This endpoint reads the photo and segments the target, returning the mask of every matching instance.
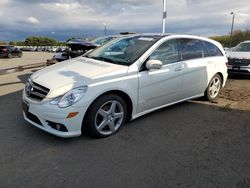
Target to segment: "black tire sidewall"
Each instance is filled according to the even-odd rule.
[[[86,130],[88,134],[92,137],[98,138],[102,138],[110,136],[114,134],[119,131],[119,130],[123,125],[126,119],[127,113],[127,109],[125,101],[119,96],[115,94],[109,94],[101,96],[94,101],[89,108],[84,119],[85,119],[83,127],[84,126],[86,126]],[[102,105],[111,100],[116,100],[120,102],[123,107],[124,113],[124,117],[122,122],[120,126],[114,133],[107,135],[102,134],[96,129],[95,124],[95,120],[96,114],[99,109]]]

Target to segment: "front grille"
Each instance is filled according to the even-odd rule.
[[[250,63],[250,59],[232,59],[228,58],[228,64],[234,66],[248,66]]]
[[[50,90],[47,88],[36,83],[32,81],[29,81],[26,85],[25,90],[25,94],[26,92],[27,97],[33,99],[37,101],[41,101],[46,97]]]

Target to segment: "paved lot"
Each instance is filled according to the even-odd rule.
[[[178,187],[217,188],[250,188],[250,110],[248,103],[250,96],[246,95],[242,100],[233,100],[228,87],[224,90],[218,102],[214,104],[206,103],[200,99],[175,105],[153,113],[126,124],[116,135],[103,139],[92,139],[86,136],[70,139],[61,139],[43,132],[25,122],[22,117],[21,106],[21,91],[27,78],[33,70],[0,76],[0,152],[0,187],[104,187],[168,187],[173,188]],[[243,79],[233,78],[228,81],[230,88],[245,84],[246,92],[250,87],[248,78]]]
[[[24,65],[36,63],[46,62],[47,59],[51,59],[53,57],[54,53],[42,52],[23,52],[23,56],[20,58],[14,58],[10,59],[6,58],[0,58],[0,69],[12,68],[12,67]]]

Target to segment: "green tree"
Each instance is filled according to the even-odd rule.
[[[40,37],[33,36],[26,38],[24,42],[26,44],[24,45],[31,46],[53,46],[57,45],[57,41],[55,39],[47,37]]]
[[[12,41],[11,42],[10,40],[9,45],[16,46],[16,42]]]
[[[17,41],[16,44],[18,46],[25,46],[25,42],[23,41]]]
[[[241,42],[248,40],[250,40],[250,29],[247,29],[243,31],[241,30],[237,30],[233,32],[232,37],[232,45],[230,46],[235,46]],[[230,35],[226,35],[224,36],[218,36],[210,37],[210,38],[215,40],[221,43],[223,46],[228,47],[229,47],[230,43]]]

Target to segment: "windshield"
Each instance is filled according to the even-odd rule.
[[[123,38],[111,41],[108,43],[94,50],[87,55],[87,57],[112,63],[123,65],[130,65],[136,61],[142,54],[146,52],[146,50],[150,48],[158,39],[152,37],[144,36],[135,36],[131,37]]]
[[[250,43],[240,43],[240,44],[235,47],[234,47],[232,51],[239,52],[250,52]]]
[[[113,39],[115,37],[109,36],[111,37],[101,37],[93,40],[92,42],[93,42],[98,45],[102,45]]]

